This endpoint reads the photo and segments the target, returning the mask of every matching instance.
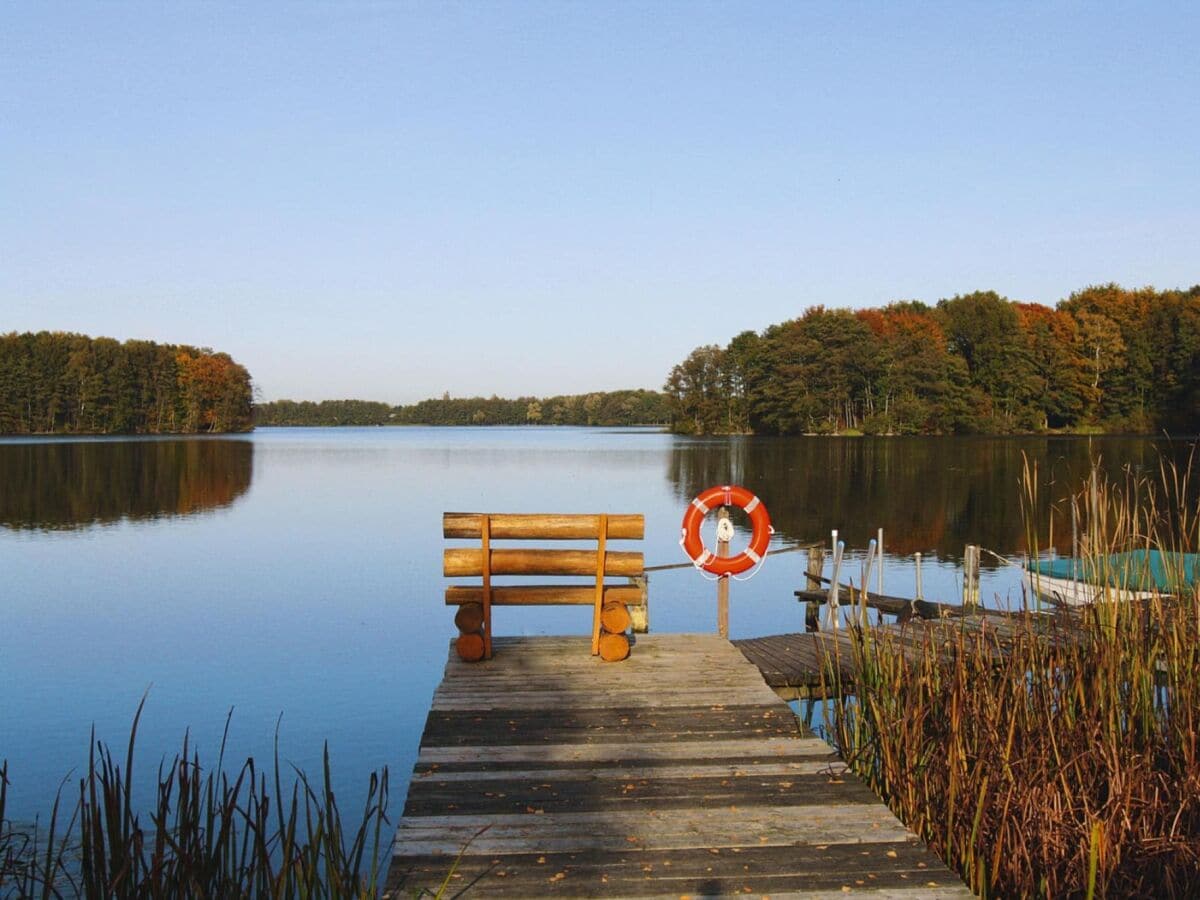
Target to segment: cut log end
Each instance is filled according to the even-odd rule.
[[[624,633],[629,629],[632,621],[628,610],[624,603],[616,602],[604,603],[601,615],[601,624],[605,631],[616,634]]]
[[[603,633],[600,638],[599,645],[599,654],[603,660],[610,662],[621,661],[628,657],[630,652],[630,643],[628,638],[623,634]]]
[[[481,660],[484,655],[484,640],[482,635],[478,633],[463,633],[457,640],[455,645],[456,651],[461,659],[467,662],[475,662]]]
[[[482,603],[466,603],[459,607],[454,620],[456,627],[462,632],[478,632],[483,624],[484,617]]]

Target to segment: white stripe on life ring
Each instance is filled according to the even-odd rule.
[[[696,507],[703,515],[707,515],[710,510],[699,498],[694,498],[691,504]]]
[[[752,560],[756,564],[760,562],[761,558],[753,549],[747,548],[744,552],[746,556]]]
[[[750,514],[760,503],[758,496],[752,496],[751,500],[743,508],[745,513]]]

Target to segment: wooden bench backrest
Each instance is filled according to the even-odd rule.
[[[443,517],[443,538],[479,542],[474,547],[446,547],[443,556],[443,572],[446,577],[482,577],[482,584],[448,586],[444,597],[447,606],[481,602],[484,608],[484,633],[485,657],[491,657],[491,605],[593,605],[593,653],[598,651],[600,611],[604,603],[615,601],[629,604],[642,602],[643,592],[639,585],[605,583],[605,576],[639,578],[645,574],[643,552],[608,550],[609,540],[641,540],[644,536],[644,516],[640,514],[493,514],[444,512]],[[594,579],[594,584],[491,585],[492,576],[587,576]],[[492,542],[497,541],[597,541],[594,549],[556,549],[537,547],[495,547]]]

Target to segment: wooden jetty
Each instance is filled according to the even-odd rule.
[[[835,668],[840,674],[839,684],[844,692],[852,692],[855,680],[853,638],[847,627],[836,630],[783,634],[731,641],[759,671],[766,684],[785,700],[824,699],[833,695],[836,687],[831,676]],[[981,648],[1001,659],[1017,633],[1030,625],[999,611],[982,610],[976,614],[932,620],[915,619],[887,624],[873,624],[870,628],[874,640],[892,640],[905,654],[915,658],[923,654],[927,641],[936,645],[951,645],[964,630],[968,636],[987,636]]]
[[[588,637],[495,637],[492,660],[464,663],[452,650],[430,710],[396,840],[385,896],[398,899],[447,886],[444,897],[707,897],[723,895],[815,898],[861,893],[890,898],[971,897],[967,888],[850,773],[826,744],[808,731],[764,681],[758,666],[718,635],[637,635],[633,654],[622,663],[606,663],[589,653]]]

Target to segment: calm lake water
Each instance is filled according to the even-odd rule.
[[[1099,457],[1109,471],[1157,472],[1160,458],[1185,459],[1192,442],[1119,438],[687,439],[646,430],[379,428],[266,430],[237,438],[4,440],[0,447],[0,758],[10,760],[10,815],[19,820],[46,813],[61,779],[86,765],[89,733],[123,748],[138,700],[150,690],[138,738],[141,791],[149,787],[160,759],[174,755],[187,728],[205,763],[214,760],[229,708],[234,709],[227,759],[270,758],[277,719],[283,759],[317,775],[324,741],[329,743],[343,805],[359,803],[370,771],[387,765],[393,774],[393,815],[398,815],[427,707],[455,631],[442,597],[440,516],[444,510],[644,512],[646,564],[681,562],[678,527],[686,503],[705,486],[739,481],[757,492],[770,509],[780,545],[824,539],[839,527],[857,582],[861,553],[878,526],[886,529],[885,591],[909,595],[913,587],[912,552],[925,553],[926,597],[951,600],[959,590],[957,565],[967,542],[1015,559],[1025,550],[1019,483],[1025,453],[1041,472],[1040,522]],[[803,629],[803,616],[791,593],[803,584],[804,553],[771,556],[759,576],[731,588],[731,627],[734,637]],[[657,631],[712,631],[715,627],[714,587],[689,568],[651,576],[650,627]],[[503,609],[496,612],[496,633],[588,633],[587,609]],[[1020,602],[1017,569],[984,557],[983,596],[991,603]]]

